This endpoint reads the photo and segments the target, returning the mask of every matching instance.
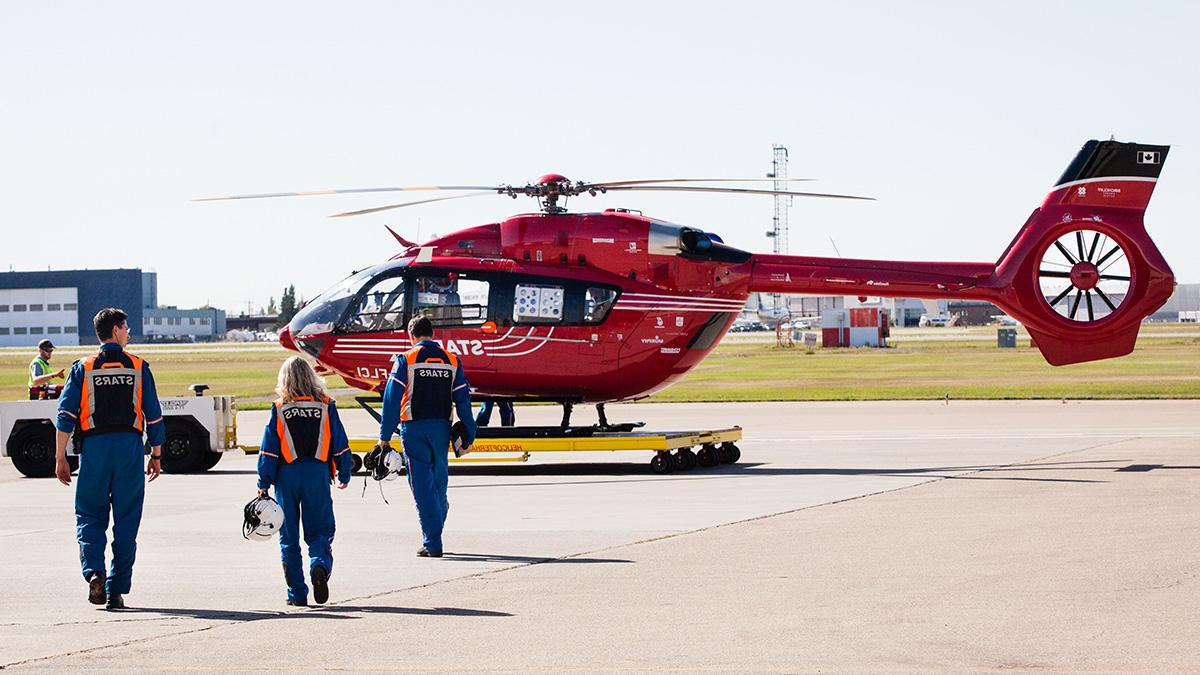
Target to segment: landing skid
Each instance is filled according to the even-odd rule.
[[[598,424],[587,427],[581,429],[591,429],[598,432],[628,432],[644,426],[645,422],[635,422],[612,424],[608,421],[604,407],[605,403],[597,403],[596,407],[598,418]],[[565,430],[572,429],[570,422],[574,406],[574,402],[562,401],[563,415],[560,427]],[[581,427],[574,427],[575,430]]]

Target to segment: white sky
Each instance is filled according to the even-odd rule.
[[[831,236],[843,256],[994,261],[1085,139],[1107,138],[1173,145],[1146,222],[1181,283],[1200,281],[1200,224],[1193,194],[1200,181],[1200,43],[1196,2],[1123,2],[999,3],[606,2],[602,3],[23,2],[4,5],[0,34],[0,269],[138,267],[159,272],[159,302],[189,307],[207,302],[237,312],[293,284],[305,298],[397,250],[383,223],[412,238],[502,219],[535,204],[491,197],[349,219],[327,220],[335,212],[404,200],[406,195],[323,197],[220,203],[189,202],[205,195],[429,183],[521,183],[551,171],[586,181],[653,177],[758,176],[770,170],[772,142],[790,147],[791,175],[821,178],[804,188],[876,196],[874,204],[797,199],[792,210],[791,253],[832,255]],[[623,194],[571,202],[574,209],[638,208],[655,217],[716,231],[734,246],[769,252],[770,197]]]

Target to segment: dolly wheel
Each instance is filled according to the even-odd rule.
[[[650,462],[650,465],[653,472],[659,474],[665,474],[675,470],[675,463],[674,458],[669,453],[663,452],[657,452]]]
[[[352,453],[352,473],[357,474],[361,472],[363,467],[363,460],[361,456],[357,454]]]
[[[728,444],[724,443],[719,446],[718,447],[717,451],[718,459],[721,464],[731,464],[733,459],[733,454]]]
[[[679,448],[676,453],[676,463],[679,470],[688,471],[697,467],[698,461],[694,452],[689,448]]]
[[[717,448],[711,444],[704,444],[698,452],[698,462],[701,467],[711,467],[716,466],[719,462],[719,457]]]
[[[725,443],[730,448],[731,454],[731,459],[729,463],[735,463],[739,461],[742,455],[740,448],[736,444],[730,443]]]

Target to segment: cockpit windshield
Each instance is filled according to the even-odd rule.
[[[407,266],[409,260],[393,261],[365,269],[354,274],[330,288],[305,305],[293,318],[289,325],[292,336],[301,337],[331,332],[336,324],[358,292],[368,281],[389,270]]]

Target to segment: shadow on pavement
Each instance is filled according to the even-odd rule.
[[[623,559],[576,557],[547,557],[493,554],[457,553],[446,551],[442,560],[451,560],[481,562],[545,563],[617,563],[632,564],[632,560]]]
[[[185,617],[203,620],[243,622],[280,619],[326,618],[343,620],[357,618],[348,614],[392,614],[446,616],[501,617],[513,616],[508,613],[464,608],[446,607],[429,608],[415,607],[309,605],[309,611],[298,611],[294,609],[274,611],[266,610],[232,610],[144,607],[129,608],[111,613],[115,614],[151,613],[175,617]]]
[[[487,476],[500,478],[533,477],[608,477],[612,480],[559,481],[533,483],[523,482],[501,482],[450,486],[454,489],[542,485],[547,486],[585,484],[624,483],[669,480],[707,480],[736,477],[827,475],[840,476],[882,476],[915,477],[932,474],[961,472],[1100,471],[1194,470],[1200,467],[1187,465],[1127,465],[1130,459],[1040,462],[1025,464],[964,465],[952,466],[871,468],[857,467],[777,467],[764,463],[744,462],[663,475],[655,475],[646,462],[611,462],[464,466],[451,465],[450,474],[456,476]],[[1107,482],[1087,479],[1047,478],[983,475],[941,477],[945,478],[1055,482]],[[212,475],[254,475],[254,470],[214,469],[205,473]]]
[[[874,476],[968,478],[983,480],[998,480],[1089,483],[1106,481],[1060,478],[1040,478],[975,474],[971,476],[938,475],[966,472],[1053,470],[1060,471],[1096,469],[1106,471],[1116,470],[1116,466],[1075,466],[1085,462],[1011,465],[982,465],[872,468],[852,467],[776,467],[763,463],[741,463],[654,476],[648,466],[623,464],[564,464],[509,467],[471,467],[469,472],[451,470],[451,475],[473,475],[502,477],[537,476],[580,476],[611,477],[610,479],[542,482],[498,482],[450,486],[450,490],[523,486],[596,485],[614,483],[631,483],[657,481],[688,481],[777,476]],[[641,475],[646,477],[621,477]]]
[[[204,620],[243,622],[270,619],[281,619],[304,618],[312,613],[280,610],[276,611],[266,610],[254,610],[248,611],[234,610],[175,608],[137,607],[130,607],[123,610],[115,610],[112,614],[154,613],[171,616],[187,617]],[[339,616],[334,618],[345,619],[353,617],[345,617]]]
[[[315,615],[330,614],[338,618],[353,618],[335,615],[339,613],[388,614],[440,616],[481,617],[512,617],[511,613],[485,610],[451,607],[436,607],[432,608],[412,607],[326,605],[315,608],[306,614]]]

